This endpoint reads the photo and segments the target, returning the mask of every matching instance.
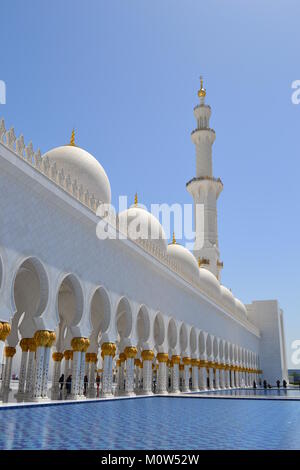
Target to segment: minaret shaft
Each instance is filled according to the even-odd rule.
[[[217,216],[217,200],[219,195],[223,188],[221,180],[213,177],[212,160],[212,148],[215,138],[215,131],[209,127],[209,121],[211,114],[211,108],[205,104],[205,97],[206,93],[201,80],[201,88],[198,93],[200,100],[200,104],[194,108],[194,114],[196,119],[197,125],[191,136],[196,150],[196,177],[187,183],[187,189],[193,197],[194,201],[195,233],[194,254],[200,261],[200,265],[210,270],[218,279],[220,275],[221,265],[219,258]]]

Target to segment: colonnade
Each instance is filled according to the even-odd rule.
[[[114,342],[106,342],[101,345],[101,361],[96,352],[87,352],[91,341],[87,338],[79,337],[72,339],[71,344],[72,349],[62,352],[56,351],[52,353],[53,366],[52,383],[50,397],[54,400],[58,400],[60,392],[59,380],[63,372],[65,379],[71,376],[70,388],[67,398],[75,400],[100,396],[106,397],[114,395],[122,395],[131,396],[137,394],[148,394],[186,393],[191,391],[228,389],[252,387],[254,381],[258,384],[260,370],[239,365],[202,360],[195,357],[191,358],[186,355],[170,355],[166,352],[155,352],[149,349],[142,350],[132,345],[126,347],[121,352]],[[16,395],[20,400],[37,401],[48,399],[48,376],[51,357],[51,349],[55,342],[56,338],[54,331],[40,330],[35,333],[33,338],[24,338],[19,342],[22,352],[19,375],[18,391]],[[2,399],[9,394],[13,358],[16,352],[15,348],[5,345],[5,365],[1,388],[1,395]],[[4,342],[10,331],[10,323],[0,323],[0,339]],[[102,369],[97,369],[98,361],[102,364]]]

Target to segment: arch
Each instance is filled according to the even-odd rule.
[[[132,317],[132,312],[130,304],[126,297],[122,297],[119,301],[116,311],[116,317],[115,315],[116,323],[116,329],[118,333],[120,339],[129,337],[131,333],[133,320]]]
[[[209,334],[208,333],[206,340],[206,346],[207,356],[208,358],[212,355],[213,351],[213,339],[211,335]]]
[[[213,344],[213,355],[215,360],[217,360],[219,356],[219,342],[218,338],[214,337]]]
[[[165,339],[165,327],[163,318],[161,313],[159,312],[158,312],[155,317],[154,322],[154,326],[153,330],[155,346],[158,351],[159,346],[160,346],[164,343]]]
[[[224,354],[225,342],[224,340],[220,340],[219,343],[219,358],[220,362],[224,362]]]
[[[234,351],[233,344],[231,343],[229,343],[229,355],[230,363],[232,364],[234,361]]]
[[[139,309],[136,321],[136,331],[139,344],[141,344],[147,342],[150,336],[150,320],[149,313],[145,305],[142,305]]]
[[[197,349],[197,338],[196,331],[194,327],[192,327],[190,331],[190,349],[192,354],[195,354]]]
[[[98,286],[95,290],[92,295],[91,299],[89,312],[90,316],[90,322],[92,326],[92,332],[90,336],[90,343],[89,352],[98,352],[98,348],[101,341],[101,336],[106,333],[109,328],[111,321],[111,304],[108,292],[106,290],[103,286]]]
[[[179,340],[181,353],[185,352],[188,346],[188,336],[186,324],[182,323],[180,329]]]
[[[168,345],[170,350],[174,350],[176,348],[177,344],[177,326],[174,319],[172,318],[169,320],[168,327],[167,335],[168,339]]]
[[[225,341],[224,350],[224,358],[226,362],[228,361],[229,357],[229,346],[227,341]]]
[[[59,322],[57,330],[57,335],[56,348],[59,352],[65,348],[69,349],[72,336],[71,328],[79,323],[83,315],[83,311],[84,299],[82,287],[80,282],[76,275],[72,273],[68,273],[63,275],[58,288],[56,299],[56,305],[57,315],[59,319]]]
[[[45,269],[41,261],[35,257],[27,257],[20,262],[15,272],[12,285],[12,305],[14,305],[16,310],[21,310],[34,317],[40,316],[46,308],[49,297],[49,279]]]
[[[205,333],[201,330],[199,334],[199,349],[200,355],[204,355],[206,351],[206,342]]]
[[[12,320],[12,327],[11,332],[8,338],[8,342],[11,346],[15,346],[19,340],[19,330],[22,337],[32,337],[37,328],[33,318],[39,317],[45,311],[49,297],[49,285],[48,276],[44,267],[41,261],[35,257],[28,257],[20,261],[14,274],[13,278],[11,294],[11,303],[14,307],[14,314]]]

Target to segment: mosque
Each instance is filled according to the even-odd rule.
[[[25,145],[23,136],[16,137],[13,127],[7,130],[3,118],[0,122],[0,338],[2,363],[1,400],[8,398],[13,372],[19,377],[16,397],[23,401],[57,400],[59,392],[59,378],[72,376],[69,397],[75,400],[96,397],[99,376],[99,394],[105,398],[113,395],[160,394],[251,387],[262,379],[274,385],[276,380],[287,380],[287,369],[283,315],[277,300],[255,301],[246,306],[221,283],[222,262],[220,258],[217,224],[217,200],[223,188],[222,179],[213,177],[212,154],[215,132],[210,126],[211,108],[205,103],[206,91],[201,80],[198,105],[194,108],[196,126],[191,135],[196,151],[196,175],[185,185],[194,202],[195,241],[193,253],[173,239],[169,245],[162,224],[135,200],[133,206],[117,215],[115,227],[108,222],[108,229],[127,236],[103,239],[96,236],[96,227],[99,221],[98,209],[111,203],[110,182],[101,164],[89,153],[76,145],[74,131],[69,144],[54,148],[43,155],[30,143]],[[138,225],[146,229],[147,236],[132,237],[129,221],[138,221]],[[155,238],[147,230],[150,225],[155,230]]]

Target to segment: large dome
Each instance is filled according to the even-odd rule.
[[[239,299],[235,298],[236,310],[237,314],[243,317],[247,317],[247,311],[245,306]]]
[[[232,293],[229,289],[222,285],[220,286],[221,292],[221,296],[222,302],[229,310],[234,312],[236,309],[235,299]]]
[[[204,267],[200,266],[199,272],[200,278],[200,285],[204,291],[208,293],[211,297],[218,301],[220,301],[220,284],[218,280],[209,270]]]
[[[88,190],[91,196],[94,195],[95,199],[107,204],[110,204],[111,200],[111,190],[109,180],[105,171],[99,162],[88,152],[74,145],[66,145],[54,148],[45,153],[42,158],[48,156],[50,163],[56,163],[56,167],[59,171],[63,170],[65,177],[69,174],[72,180],[77,180],[78,186],[82,185],[84,191]]]
[[[163,253],[165,253],[167,249],[166,235],[159,221],[149,212],[144,208],[136,204],[135,204],[128,209],[120,213],[118,217],[118,227],[121,233],[129,235],[127,236],[133,240],[138,239],[146,240],[150,241],[154,248],[158,248]]]
[[[175,243],[168,244],[167,252],[170,258],[174,260],[182,269],[186,274],[194,278],[199,279],[199,267],[197,262],[193,254],[186,248],[179,244]]]

